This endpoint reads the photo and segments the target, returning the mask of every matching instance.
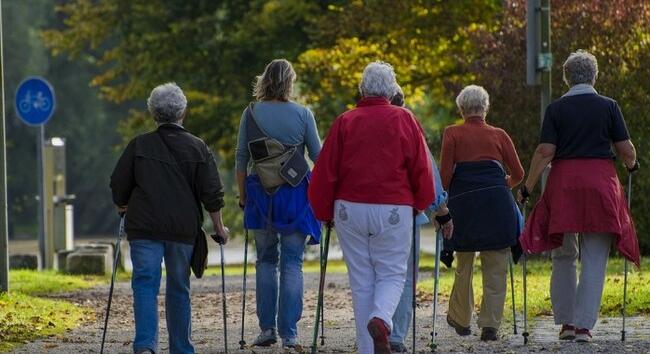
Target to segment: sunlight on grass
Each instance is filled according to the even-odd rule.
[[[99,284],[106,282],[105,277],[95,276],[79,276],[63,274],[52,270],[37,271],[27,270],[11,270],[9,276],[10,287],[11,291],[20,292],[26,294],[49,294],[59,292],[66,292],[89,288]]]
[[[30,296],[17,292],[0,294],[0,351],[7,351],[23,344],[27,341],[42,337],[61,334],[75,327],[81,322],[94,315],[89,310],[85,310],[67,301],[44,299]]]
[[[528,312],[530,316],[552,315],[549,290],[550,283],[551,261],[531,260],[528,264],[527,286],[528,290],[527,299]],[[622,306],[623,284],[623,262],[620,258],[610,259],[600,314],[606,316],[620,316]],[[627,311],[628,315],[650,315],[650,280],[630,265],[628,275],[628,300]],[[447,300],[453,285],[454,272],[443,265],[440,274],[439,296]],[[515,296],[515,301],[517,312],[521,313],[523,309],[523,284],[521,263],[514,268]],[[477,258],[473,279],[474,294],[477,310],[480,305],[480,300],[482,293],[480,263]],[[432,298],[433,286],[433,279],[428,279],[418,284],[418,291],[421,297],[428,299]],[[425,257],[420,264],[421,271],[433,272],[433,257]],[[507,281],[508,285],[505,311],[509,317],[512,304],[511,297],[510,280],[509,275]],[[650,259],[644,259],[642,263],[642,269],[646,269],[650,264]]]
[[[327,266],[327,274],[342,273],[347,273],[347,268],[343,260],[329,260]],[[319,273],[320,269],[319,260],[309,261],[304,262],[303,269],[303,273]],[[227,265],[225,268],[225,274],[233,276],[236,275],[243,275],[243,264],[236,265]],[[217,266],[210,266],[205,272],[205,276],[221,275],[221,269]],[[248,264],[248,275],[255,274],[255,264]]]

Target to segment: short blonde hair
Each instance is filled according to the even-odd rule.
[[[462,90],[456,98],[456,103],[463,117],[478,115],[485,117],[489,110],[489,94],[483,87],[476,85],[469,85],[462,89]]]
[[[296,74],[290,62],[285,59],[275,59],[266,66],[264,71],[261,75],[257,76],[253,91],[253,95],[257,100],[264,101],[271,100],[288,101],[292,93],[294,83],[296,79]]]

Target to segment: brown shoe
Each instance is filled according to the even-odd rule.
[[[483,327],[480,339],[483,341],[497,341],[498,339],[497,335],[498,331],[496,328],[490,327]]]
[[[384,321],[374,316],[369,322],[367,326],[368,331],[370,335],[373,339],[374,349],[374,354],[391,354],[391,348],[389,342],[389,338],[390,332]]]
[[[467,336],[471,334],[471,332],[470,327],[464,327],[460,325],[453,320],[451,319],[449,315],[447,315],[447,322],[450,326],[454,328],[456,333],[460,336]]]

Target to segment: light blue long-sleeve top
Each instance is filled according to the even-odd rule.
[[[443,203],[446,203],[448,196],[447,192],[443,188],[440,173],[434,158],[430,153],[430,158],[432,165],[436,198],[428,209],[428,211],[433,212],[437,211]],[[425,213],[421,213],[416,216],[415,225],[422,225],[426,224],[430,222],[429,218],[427,217]]]
[[[253,111],[256,121],[259,126],[269,137],[277,140],[286,145],[298,145],[299,150],[303,155],[306,146],[311,161],[316,162],[321,149],[321,142],[317,131],[316,124],[313,114],[308,108],[291,101],[286,102],[268,101],[256,102]],[[248,142],[246,124],[246,115],[244,110],[240,122],[238,140],[236,151],[236,171],[246,171],[250,158],[250,153],[247,146]]]

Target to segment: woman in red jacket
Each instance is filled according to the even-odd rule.
[[[359,88],[362,98],[355,108],[340,115],[333,124],[314,169],[308,194],[314,213],[319,220],[334,224],[347,266],[353,300],[359,353],[391,353],[388,339],[392,326],[391,318],[399,302],[404,285],[410,249],[414,210],[421,211],[428,207],[434,199],[434,191],[432,171],[422,130],[412,113],[407,109],[391,105],[389,101],[396,92],[397,85],[393,68],[386,63],[373,62],[365,68]]]

